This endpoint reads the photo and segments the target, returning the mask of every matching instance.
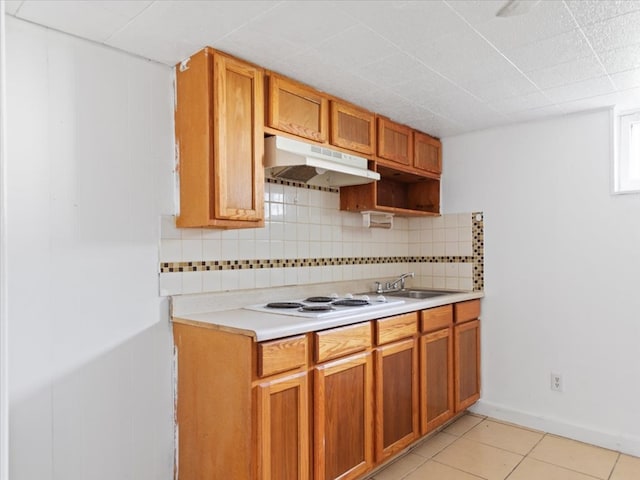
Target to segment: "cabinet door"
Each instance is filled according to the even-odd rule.
[[[469,322],[457,325],[454,328],[455,399],[455,408],[456,412],[462,411],[477,401],[480,396],[480,324],[479,320],[474,320]]]
[[[262,480],[307,480],[309,476],[309,416],[307,372],[282,379],[264,382],[256,386],[256,431],[257,447],[256,451],[257,479]]]
[[[371,354],[367,352],[319,366],[314,370],[314,480],[346,480],[356,478],[371,469],[373,464],[373,378]]]
[[[416,439],[419,434],[418,414],[419,410],[418,395],[418,359],[416,343],[413,338],[408,340],[394,343],[378,348],[375,353],[376,363],[375,373],[376,383],[376,461],[381,462],[404,448]]]
[[[440,175],[442,169],[441,162],[441,142],[438,140],[426,134],[418,132],[414,132],[414,167],[423,170]]]
[[[420,398],[421,412],[421,431],[423,435],[433,430],[444,423],[454,415],[454,390],[453,341],[452,328],[448,327],[420,337],[420,364],[421,386]]]
[[[264,181],[263,158],[264,141],[262,128],[263,122],[263,79],[261,70],[229,57],[216,54],[214,58],[214,117],[212,121],[216,133],[213,137],[214,147],[214,193],[215,218],[234,220],[261,220],[263,216],[263,195]]]
[[[375,145],[375,114],[344,103],[336,101],[331,101],[330,144],[355,151],[363,154],[370,155],[374,153]]]
[[[270,74],[269,79],[268,116],[268,126],[286,132],[323,143],[327,141],[328,117],[328,101],[326,97],[316,90],[294,81],[287,79],[276,74]]]
[[[264,173],[262,162],[264,144],[263,125],[264,121],[263,76],[260,69],[206,47],[186,61],[176,66],[176,90],[175,133],[179,156],[180,198],[180,213],[177,219],[178,227],[208,227],[231,228],[261,227],[264,223],[263,203]]]
[[[377,117],[377,128],[378,132],[377,139],[377,153],[379,157],[397,163],[408,166],[412,166],[413,156],[413,150],[412,129],[407,126],[395,123],[383,117]]]

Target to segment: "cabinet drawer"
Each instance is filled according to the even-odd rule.
[[[453,309],[452,305],[446,305],[444,306],[428,309],[421,312],[422,325],[421,332],[427,332],[432,331],[450,326],[453,321]]]
[[[458,303],[454,304],[454,315],[455,323],[460,323],[476,319],[478,319],[480,315],[480,300],[478,299]]]
[[[258,376],[263,377],[286,371],[305,365],[307,357],[307,340],[304,335],[266,342],[258,343]]]
[[[317,363],[322,362],[348,354],[364,350],[371,347],[371,322],[367,322],[318,332],[314,332],[314,358]]]
[[[417,333],[418,316],[416,311],[414,312],[405,314],[378,320],[376,322],[376,345],[382,345],[397,340],[409,337]]]

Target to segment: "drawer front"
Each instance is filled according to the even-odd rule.
[[[460,323],[476,319],[478,319],[480,315],[480,300],[478,299],[458,303],[454,304],[454,317],[455,323]]]
[[[258,376],[263,377],[293,369],[306,365],[307,357],[307,339],[304,335],[266,342],[258,343]]]
[[[322,331],[314,333],[314,359],[318,363],[352,353],[364,350],[371,347],[371,321],[358,324]]]
[[[421,311],[422,326],[421,329],[422,332],[429,332],[450,326],[453,322],[453,308],[451,304],[439,307],[433,308]]]
[[[412,336],[417,333],[418,321],[418,316],[417,312],[414,312],[378,320],[376,322],[376,344],[380,345]]]

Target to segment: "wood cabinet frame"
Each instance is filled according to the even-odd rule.
[[[480,320],[474,320],[454,326],[455,384],[455,411],[458,412],[464,410],[477,401],[480,397],[481,367],[480,362]],[[475,352],[464,351],[461,347],[461,336],[472,330],[475,330]],[[461,393],[461,386],[463,382],[470,379],[475,382],[476,386],[473,393],[464,398]],[[468,361],[463,358],[463,355],[467,356]]]
[[[317,366],[314,370],[314,393],[313,397],[314,415],[314,480],[347,480],[354,479],[372,469],[374,459],[373,444],[373,374],[372,357],[370,352],[365,352]],[[362,438],[359,439],[362,445],[362,461],[334,477],[328,476],[325,463],[327,458],[333,460],[333,455],[328,455],[326,442],[327,434],[325,425],[327,413],[326,408],[328,398],[327,379],[332,376],[352,369],[364,367],[363,384],[363,402],[362,409],[364,416]]]
[[[331,100],[330,105],[330,144],[336,146],[344,148],[366,155],[373,155],[376,147],[376,141],[375,114],[342,101]],[[361,129],[357,129],[355,124],[350,127],[343,125],[342,121],[345,117],[354,119],[354,121],[362,123],[366,134],[367,140],[357,138],[358,134],[362,134]]]
[[[295,461],[297,468],[297,473],[288,472],[287,478],[295,478],[299,480],[308,480],[310,471],[309,459],[310,455],[309,444],[309,410],[307,373],[303,372],[298,374],[259,383],[255,388],[256,440],[257,444],[256,453],[256,479],[261,480],[281,480],[279,476],[272,476],[274,458],[273,451],[274,444],[272,432],[275,427],[272,423],[271,401],[273,396],[288,390],[295,390],[298,407],[296,411],[289,412],[297,417],[297,430],[293,433],[297,439],[296,443],[298,447],[297,457]],[[285,473],[284,469],[289,466],[280,464],[279,472]]]
[[[376,436],[376,461],[381,462],[403,449],[414,441],[419,435],[419,402],[418,347],[414,337],[378,347],[375,351],[376,412],[375,424]],[[387,408],[384,401],[386,380],[384,373],[384,360],[398,353],[411,351],[410,380],[411,391],[409,395],[410,403],[411,430],[405,435],[392,443],[385,445],[385,424],[387,420],[385,413],[395,415],[400,413],[392,410],[403,406],[392,405]],[[399,375],[406,372],[398,372]]]
[[[421,336],[419,340],[420,344],[420,357],[421,373],[420,396],[421,416],[420,414],[421,432],[423,435],[428,433],[452,418],[454,414],[454,366],[453,329],[451,326]],[[447,409],[437,416],[430,419],[428,418],[429,402],[428,396],[430,388],[436,387],[429,377],[428,353],[431,344],[441,341],[446,338],[447,346],[446,358],[441,359],[445,365],[446,371],[446,383]]]

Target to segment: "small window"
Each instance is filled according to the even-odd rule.
[[[640,111],[622,113],[618,117],[618,145],[614,173],[614,193],[640,192]]]

